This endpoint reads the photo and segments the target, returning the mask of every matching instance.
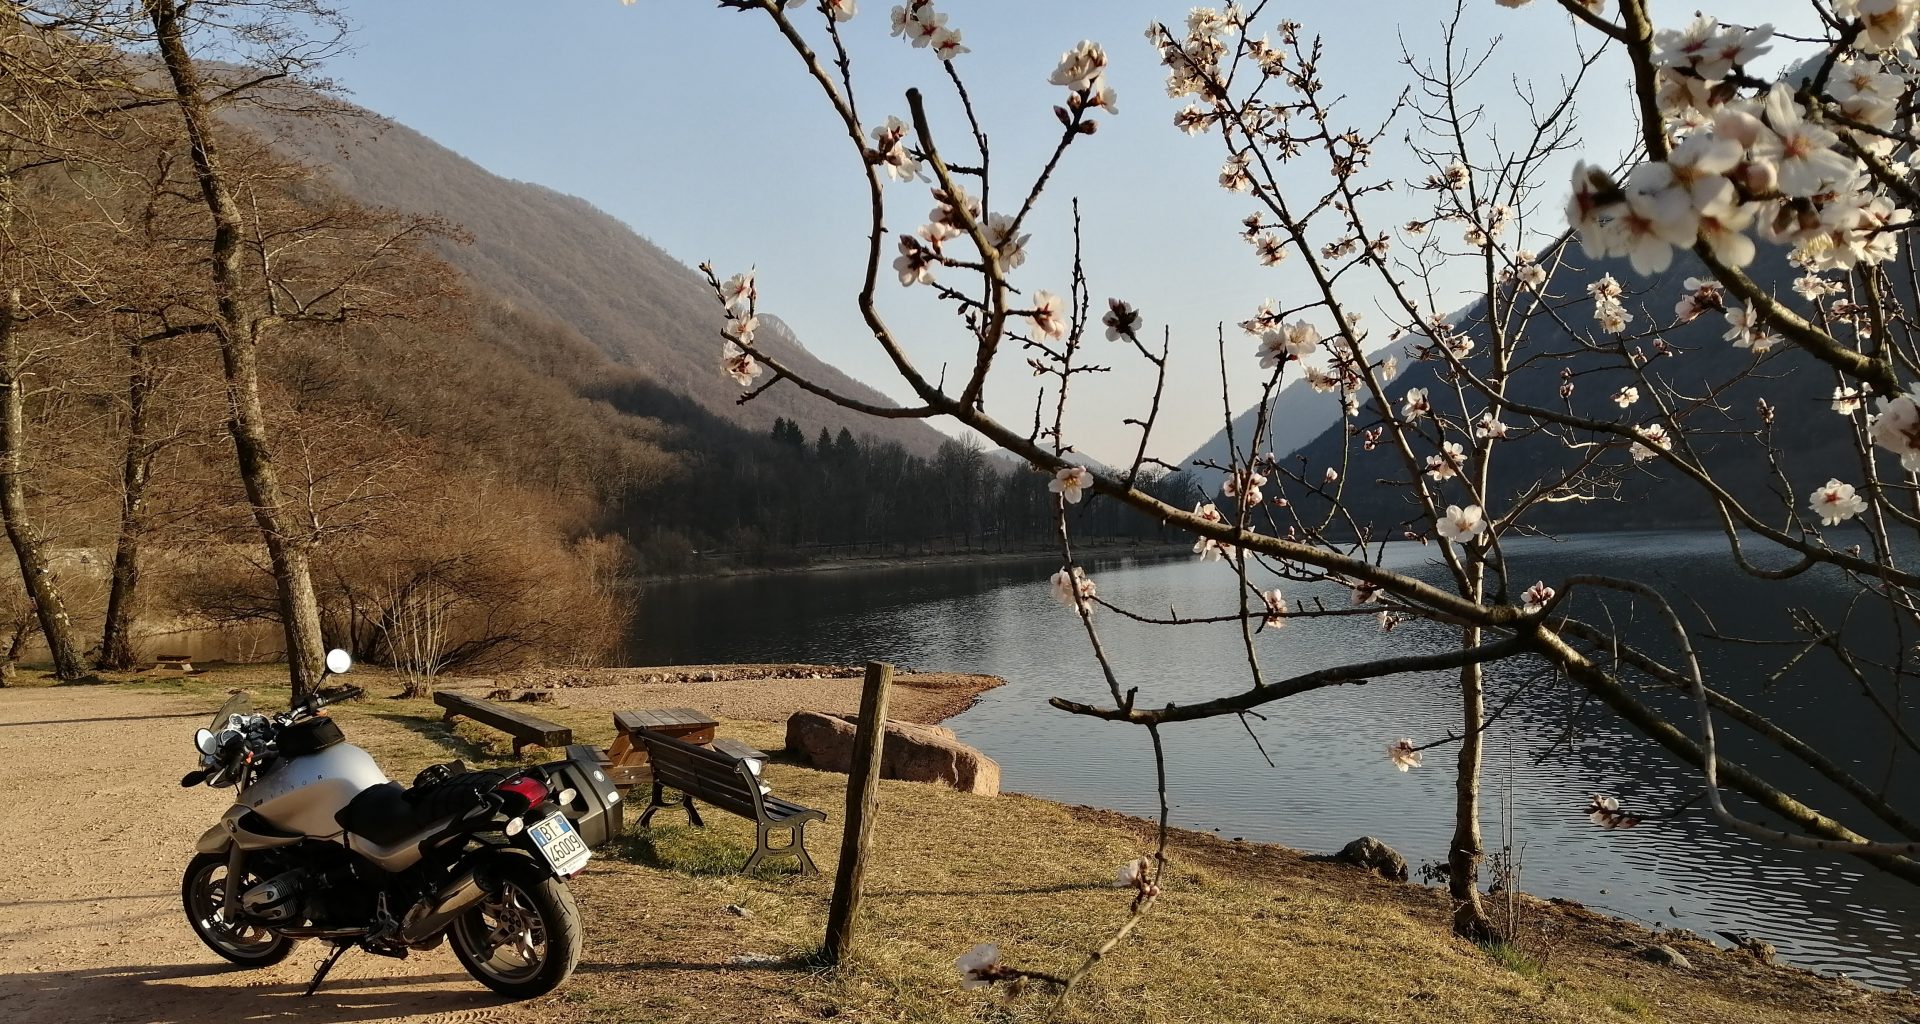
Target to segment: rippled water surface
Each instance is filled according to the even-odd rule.
[[[1591,792],[1614,792],[1633,809],[1672,810],[1700,793],[1698,776],[1550,679],[1533,685],[1490,730],[1483,812],[1490,850],[1509,826],[1523,864],[1522,888],[1543,896],[1563,896],[1652,925],[1759,935],[1793,962],[1884,984],[1920,985],[1920,889],[1846,859],[1782,850],[1729,834],[1696,808],[1630,832],[1604,833],[1581,814]],[[1053,568],[1045,562],[753,577],[657,585],[644,590],[630,664],[880,660],[921,669],[990,673],[1010,681],[948,724],[1002,764],[1006,789],[1149,816],[1156,813],[1146,735],[1136,728],[1070,716],[1047,707],[1050,695],[1096,703],[1111,699],[1070,612],[1054,604],[1043,581]],[[1266,756],[1234,719],[1167,728],[1175,824],[1328,852],[1363,834],[1377,835],[1416,863],[1443,859],[1451,831],[1452,747],[1427,752],[1427,767],[1401,776],[1384,758],[1384,744],[1403,735],[1424,742],[1443,737],[1458,715],[1450,675],[1442,672],[1319,691],[1266,706],[1252,725]],[[1530,577],[1561,578],[1573,571],[1614,572],[1658,583],[1678,603],[1697,597],[1725,632],[1763,638],[1790,637],[1789,606],[1836,612],[1853,593],[1837,576],[1762,585],[1733,575],[1717,536],[1639,534],[1528,542],[1509,550]],[[1774,685],[1766,679],[1790,651],[1775,647],[1709,645],[1703,653],[1714,685],[1770,712],[1816,746],[1838,751],[1912,814],[1920,800],[1920,773],[1911,759],[1888,762],[1891,747],[1854,685],[1829,664],[1813,662]],[[1139,686],[1141,705],[1202,700],[1247,686],[1248,667],[1237,624],[1154,628],[1101,613],[1102,638],[1126,686]],[[1255,638],[1268,679],[1451,641],[1439,628],[1416,624],[1385,637],[1371,618],[1298,621]],[[1217,614],[1234,606],[1220,563],[1148,559],[1089,562],[1103,597],[1143,613]],[[1734,734],[1726,742],[1817,805],[1846,808],[1817,775],[1745,748]],[[1497,705],[1532,677],[1518,664],[1489,669],[1490,703]],[[1403,544],[1387,560],[1417,572],[1430,572],[1433,550]],[[1287,595],[1345,604],[1345,590],[1296,586]],[[1685,704],[1653,696],[1692,730]]]

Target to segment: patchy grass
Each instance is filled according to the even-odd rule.
[[[1522,977],[1536,982],[1544,979],[1546,975],[1545,965],[1516,945],[1506,942],[1494,942],[1486,945],[1486,952],[1493,961]]]
[[[1598,1020],[1667,1020],[1703,1024],[1889,1021],[1920,1016],[1920,998],[1880,994],[1670,937],[1696,966],[1685,973],[1640,961],[1626,948],[1652,937],[1636,927],[1575,907],[1528,903],[1554,936],[1550,959],[1510,947],[1480,947],[1451,936],[1445,895],[1316,861],[1284,848],[1179,833],[1161,902],[1064,1006],[1042,992],[961,991],[952,961],[978,942],[997,942],[1007,964],[1067,974],[1126,917],[1130,894],[1111,886],[1116,866],[1151,849],[1151,825],[1138,819],[1016,795],[982,798],[916,784],[883,781],[856,956],[835,970],[817,963],[844,807],[844,778],[776,760],[767,775],[781,796],[827,811],[831,820],[810,829],[809,846],[825,875],[804,878],[779,859],[751,877],[737,873],[753,844],[749,823],[714,809],[697,830],[677,811],[661,811],[655,828],[606,846],[573,887],[587,923],[582,968],[562,992],[514,1008],[514,1019],[554,1023],[848,1020],[945,1024],[1042,1020],[1063,1022],[1447,1022],[1451,1024],[1570,1024]],[[467,722],[443,726],[432,703],[373,697],[334,712],[350,739],[373,752],[391,777],[404,780],[426,764],[458,757],[477,765],[512,763],[503,737]],[[211,711],[234,685],[253,687],[262,708],[286,697],[267,669],[222,668],[190,679],[140,678],[129,687],[202,699]],[[608,713],[541,706],[529,710],[574,727],[578,742],[604,743],[612,733]],[[778,723],[723,721],[720,732],[778,753],[783,741]],[[398,689],[371,672],[355,674],[369,690]]]

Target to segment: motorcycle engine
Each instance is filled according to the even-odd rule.
[[[273,923],[289,923],[303,916],[300,898],[305,891],[309,873],[303,869],[294,869],[250,888],[242,894],[241,902],[244,913],[252,918]]]

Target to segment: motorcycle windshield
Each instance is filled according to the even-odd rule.
[[[236,715],[246,716],[254,713],[249,694],[242,692],[233,695],[216,713],[208,726],[209,730],[218,733],[227,726],[231,716]]]

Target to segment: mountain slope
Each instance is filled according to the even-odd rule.
[[[899,442],[917,454],[931,454],[946,437],[923,422],[875,419],[848,412],[786,384],[743,406],[736,403],[739,391],[719,369],[720,314],[703,278],[621,222],[580,199],[538,185],[499,177],[412,129],[368,112],[323,132],[310,123],[271,132],[281,145],[304,161],[324,169],[331,184],[360,203],[441,217],[468,232],[471,243],[444,245],[443,257],[469,277],[476,290],[570,329],[612,361],[645,373],[652,382],[725,420],[762,433],[779,417],[799,420],[811,430],[821,426]],[[775,318],[765,318],[759,341],[768,351],[818,383],[863,401],[884,405],[897,404],[807,352]]]

